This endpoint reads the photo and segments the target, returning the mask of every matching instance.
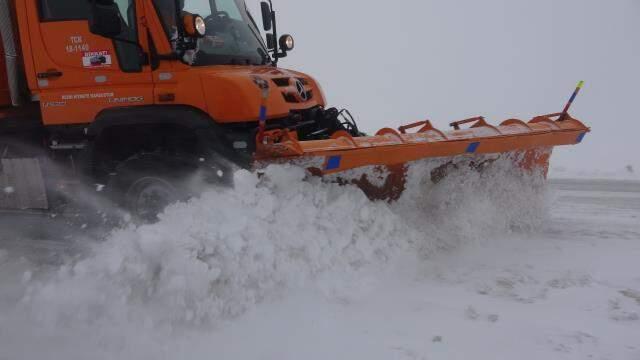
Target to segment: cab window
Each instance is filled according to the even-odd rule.
[[[89,14],[90,2],[87,0],[40,0],[39,7],[41,20],[46,21],[82,20],[87,19]]]
[[[219,0],[215,2],[217,12],[223,12],[227,14],[231,18],[237,20],[243,20],[238,7],[235,0]]]
[[[42,21],[62,21],[87,20],[89,16],[91,5],[90,0],[39,0],[40,17]],[[117,38],[124,39],[134,42],[138,42],[135,7],[135,0],[99,0],[99,1],[115,3],[120,11],[121,17],[123,21],[122,32]],[[125,72],[138,72],[142,71],[142,67],[140,63],[138,46],[130,43],[114,39],[114,44],[121,70]]]

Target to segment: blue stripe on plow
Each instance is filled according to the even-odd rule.
[[[469,146],[467,148],[466,153],[476,153],[477,150],[480,145],[480,142],[476,142],[469,144]]]
[[[577,138],[577,143],[581,143],[584,139],[587,133],[585,132],[586,133],[581,133]]]
[[[327,159],[327,163],[325,169],[326,170],[330,170],[339,169],[341,164],[341,156],[332,156]]]
[[[261,106],[260,109],[259,119],[265,121],[267,117],[267,108],[265,106]]]

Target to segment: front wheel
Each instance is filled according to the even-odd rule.
[[[197,171],[197,166],[181,159],[171,158],[165,158],[153,155],[138,155],[122,163],[116,170],[110,181],[109,186],[114,200],[129,212],[135,221],[146,223],[154,223],[159,220],[159,216],[169,205],[189,198],[189,193],[186,188],[185,184],[189,177]]]
[[[180,200],[176,187],[168,180],[160,177],[152,176],[148,176],[138,180],[130,186],[125,195],[125,206],[132,214],[135,218],[148,223],[154,222],[158,220],[158,215],[162,213],[168,206]]]

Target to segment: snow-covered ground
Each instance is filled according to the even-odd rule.
[[[0,291],[0,359],[324,359],[640,359],[640,182],[554,180],[544,189],[538,179],[523,178],[502,171],[454,176],[433,187],[422,181],[425,169],[416,168],[411,175],[412,184],[398,204],[370,203],[357,189],[321,183],[314,179],[299,181],[305,174],[295,169],[270,168],[261,180],[246,172],[237,173],[235,191],[217,190],[207,192],[199,199],[170,208],[158,225],[138,227],[131,226],[109,232],[98,241],[76,234],[72,240],[51,232],[41,240],[26,240],[20,231],[0,234]]]
[[[623,168],[609,169],[576,169],[559,166],[554,166],[550,168],[549,175],[551,178],[558,179],[574,179],[607,180],[626,180],[630,181],[633,180],[640,181],[640,173],[637,172],[637,167],[630,165]]]

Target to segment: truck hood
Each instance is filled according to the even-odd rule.
[[[259,120],[260,108],[264,102],[267,108],[267,117],[270,119],[287,117],[292,110],[301,110],[325,105],[325,99],[321,89],[315,80],[309,76],[299,72],[267,66],[254,67],[238,66],[220,66],[213,69],[209,69],[201,74],[201,79],[208,111],[215,121],[221,123],[231,123],[255,121]],[[268,84],[268,93],[267,98],[263,100],[263,92],[259,86],[260,82]]]

